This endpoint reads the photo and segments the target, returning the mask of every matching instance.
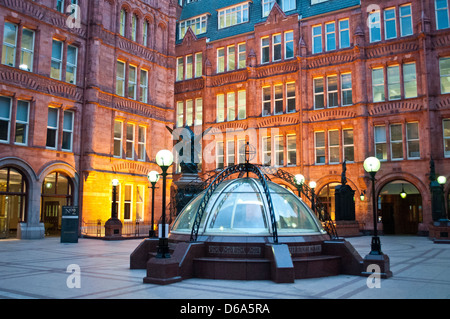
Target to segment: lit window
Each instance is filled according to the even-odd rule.
[[[140,72],[140,102],[147,103],[148,101],[148,71],[141,69]]]
[[[9,142],[10,127],[11,117],[11,113],[12,101],[9,97],[0,96],[0,142]]]
[[[125,63],[121,61],[117,61],[116,66],[116,94],[120,96],[124,96],[125,94]]]
[[[407,137],[407,149],[408,159],[416,159],[420,158],[420,152],[419,131],[419,123],[417,122],[413,122],[411,123],[407,123],[407,131],[406,129]]]
[[[72,111],[64,111],[63,117],[63,129],[62,146],[62,150],[68,151],[72,151],[73,139],[74,114]]]
[[[113,141],[114,145],[113,153],[114,157],[122,157],[122,142],[123,126],[123,122],[115,120],[114,125],[114,137]]]
[[[381,29],[380,14],[379,10],[374,12],[370,13],[368,18],[369,20],[370,40],[371,43],[381,41]]]
[[[179,24],[179,39],[183,39],[183,38],[187,31],[189,27],[191,28],[195,35],[206,33],[207,26],[206,21],[207,23],[207,17],[208,16],[204,15],[203,16],[197,17],[187,20],[181,21]]]
[[[344,129],[343,132],[343,141],[344,161],[351,162],[355,161],[354,160],[354,140],[353,129]]]
[[[296,135],[294,134],[291,134],[287,135],[287,165],[295,166],[296,164],[296,156],[297,152],[296,145]]]
[[[127,123],[126,126],[126,154],[125,154],[127,159],[134,159],[134,142],[135,144],[134,124]]]
[[[139,126],[138,129],[138,160],[141,161],[145,161],[146,157],[146,127],[142,126]]]
[[[224,106],[225,101],[224,98],[224,94],[218,94],[217,97],[217,122],[223,122],[225,119],[225,104]]]
[[[375,150],[375,157],[376,157],[380,160],[387,160],[387,145],[386,132],[386,128],[383,124],[383,126],[375,126],[374,129]]]
[[[324,92],[324,78],[322,77],[320,78],[315,78],[314,81],[314,89],[313,87],[314,93],[314,108],[317,109],[323,109],[325,105]]]
[[[29,108],[30,102],[26,101],[19,100],[17,104],[17,108],[15,128],[15,143],[17,144],[26,145],[28,142],[28,138],[29,116]],[[1,99],[0,102],[1,104]]]
[[[52,47],[51,68],[51,72],[50,77],[57,80],[61,80],[62,72],[63,49],[63,42],[55,40],[53,40],[52,43]]]
[[[402,125],[400,124],[394,124],[390,125],[390,131],[391,153],[391,159],[394,160],[403,159],[403,142]]]
[[[223,169],[224,167],[224,143],[222,142],[217,142],[216,145],[216,168],[219,169]]]
[[[227,93],[227,121],[234,121],[236,117],[235,98],[235,94],[234,92],[231,92]]]
[[[450,119],[444,119],[443,122],[443,127],[444,145],[444,153],[445,157],[450,157]]]
[[[337,130],[332,130],[328,131],[328,143],[329,163],[331,164],[335,164],[340,162],[339,157],[340,159],[339,152],[339,131]]]
[[[262,112],[262,116],[267,116],[271,114],[271,87],[263,87],[262,92],[263,90],[263,102],[262,100],[263,105]]]
[[[137,79],[137,69],[135,66],[129,65],[128,84],[128,98],[135,100],[136,100],[137,96],[136,97]]]
[[[442,58],[439,60],[440,76],[441,89],[441,93],[444,94],[450,93],[450,58],[446,57],[448,58]]]
[[[248,3],[244,3],[218,11],[218,19],[219,29],[239,24],[249,21],[249,12]]]
[[[321,131],[322,132],[315,132],[315,163],[318,164],[325,164],[325,132]]]

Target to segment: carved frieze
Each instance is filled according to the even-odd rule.
[[[330,120],[341,119],[345,119],[352,118],[356,117],[356,113],[353,111],[340,108],[332,108],[334,109],[329,109],[318,111],[313,111],[313,115],[309,117],[309,121],[312,122]]]
[[[407,101],[400,101],[396,102],[392,102],[377,104],[370,106],[368,111],[370,115],[386,115],[407,112],[420,111],[422,108],[422,104],[415,101],[405,102]]]

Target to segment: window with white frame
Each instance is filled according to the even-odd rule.
[[[67,49],[67,53],[66,74],[66,82],[73,84],[76,84],[77,71],[77,67],[78,49],[77,47],[70,45],[68,45]]]
[[[246,118],[246,90],[240,90],[242,91],[238,91],[238,120],[241,120]]]
[[[177,127],[183,127],[184,125],[184,102],[182,101],[178,101],[177,104],[177,119],[176,121]]]
[[[125,96],[125,63],[121,61],[118,60],[116,64],[116,94],[120,96]]]
[[[127,16],[125,9],[122,9],[120,13],[119,33],[119,34],[124,37],[125,37],[126,26],[126,22]]]
[[[352,74],[350,73],[344,73],[346,74],[341,74],[341,105],[344,106],[348,106],[353,104],[352,91]]]
[[[412,4],[407,4],[399,7],[400,25],[400,32],[402,37],[408,36],[413,34],[412,10],[411,5]]]
[[[275,142],[274,140],[275,146],[274,144],[275,158],[275,166],[284,166],[284,141],[284,136],[282,135],[279,135],[275,136]]]
[[[135,125],[130,123],[127,123],[126,126],[126,153],[125,155],[127,159],[134,159],[134,154],[135,134]]]
[[[51,68],[51,70],[50,77],[57,80],[61,80],[62,78],[62,72],[63,50],[63,43],[64,42],[53,39],[52,44]]]
[[[441,94],[445,94],[450,93],[450,57],[446,57],[444,58],[440,58],[439,62],[440,74]]]
[[[125,186],[124,184],[124,202],[123,219],[127,221],[132,220],[132,215],[133,189],[133,185],[126,184]]]
[[[397,37],[396,15],[396,8],[394,7],[392,8],[388,8],[384,10],[384,21],[385,35],[385,39],[392,39]]]
[[[370,42],[372,43],[376,42],[381,41],[381,26],[380,15],[380,11],[376,11],[369,13],[368,21],[369,23],[369,28]]]
[[[314,137],[315,135],[315,164],[325,164],[325,132],[323,131],[317,131],[319,132],[315,132]]]
[[[35,32],[29,29],[25,28],[23,28],[22,33],[21,50],[20,65],[20,69],[32,72],[33,68],[33,64],[34,52]]]
[[[439,30],[446,29],[450,27],[449,18],[449,11],[448,0],[435,0],[435,6],[436,26],[437,30]]]
[[[203,121],[203,102],[202,98],[197,98],[195,102],[195,121],[194,125],[201,125]]]
[[[186,125],[188,126],[192,126],[194,122],[194,109],[193,100],[191,99],[187,100],[186,101]]]
[[[271,166],[272,161],[271,158],[272,153],[271,144],[271,138],[270,136],[266,136],[262,138],[262,165]]]
[[[217,142],[216,143],[216,169],[223,169],[224,167],[224,143],[221,141]]]
[[[236,100],[235,93],[233,92],[228,92],[227,95],[227,121],[234,121],[236,117],[235,98]]]
[[[144,202],[145,194],[145,186],[141,185],[136,185],[136,193],[135,212],[135,220],[138,221],[143,221],[144,217],[144,206],[145,200]]]
[[[177,60],[176,77],[176,81],[182,81],[184,78],[184,58],[182,57],[178,57]]]
[[[238,68],[241,69],[246,67],[246,43],[242,43],[238,44]]]
[[[140,96],[139,98],[140,102],[145,103],[149,102],[148,101],[148,71],[143,69],[141,69],[140,72]]]
[[[225,118],[225,98],[224,94],[218,94],[216,99],[217,109],[217,115],[216,120],[219,124],[219,122],[224,122]]]
[[[314,94],[314,108],[317,109],[323,109],[325,105],[324,90],[324,77],[319,77],[321,78],[317,78],[313,79],[314,87],[313,86]]]
[[[149,23],[145,18],[142,23],[142,45],[147,46],[148,44],[148,35]]]
[[[394,65],[392,66],[388,66],[387,70],[388,80],[388,97],[390,101],[395,100],[397,100],[401,98],[401,94],[400,73],[400,69],[399,65]]]
[[[137,96],[136,97],[137,79],[137,67],[132,65],[129,65],[128,82],[128,98],[135,100],[136,100]]]
[[[403,73],[404,91],[405,99],[418,97],[417,84],[416,63],[412,62],[414,63],[407,63],[403,65]]]
[[[269,14],[272,8],[275,3],[275,0],[263,0],[261,1],[262,5],[262,15],[263,17],[267,17]]]
[[[235,70],[236,66],[235,51],[235,46],[233,45],[227,47],[227,71],[230,71]]]
[[[10,134],[11,116],[12,110],[11,112],[12,106],[12,99],[8,97],[2,96],[0,96],[0,142],[9,142]]]
[[[121,121],[115,120],[114,123],[113,142],[113,156],[116,157],[122,157],[122,146],[123,126],[123,122]]]
[[[343,153],[344,161],[350,162],[354,162],[354,138],[353,129],[344,129],[343,132]]]
[[[3,43],[2,54],[2,64],[14,67],[15,65],[15,61],[17,42],[17,31],[18,27],[14,24],[9,22],[5,22],[4,27]]]
[[[296,8],[296,0],[282,0],[281,3],[281,7],[284,12],[285,12],[297,9]]]
[[[261,38],[261,62],[262,64],[267,63],[270,61],[270,38],[268,37],[265,37]]]
[[[340,150],[339,143],[339,131],[337,130],[329,130],[328,133],[328,146],[329,164],[335,164],[340,162],[340,158],[339,154]]]
[[[59,109],[51,107],[50,108],[49,106],[48,111],[47,133],[46,146],[47,148],[56,149],[58,144],[58,138],[59,116]]]
[[[341,49],[350,47],[350,30],[349,19],[344,19],[339,21],[339,45]]]
[[[420,157],[420,150],[419,129],[419,123],[417,122],[410,122],[406,124],[407,151],[408,156],[408,159],[419,159]]]
[[[272,36],[272,60],[275,61],[280,61],[282,57],[282,45],[281,34],[276,34]]]
[[[338,79],[337,75],[327,76],[327,107],[331,108],[332,107],[337,107],[338,105]]]
[[[145,161],[146,159],[146,127],[144,126],[138,126],[138,153],[137,153],[139,162],[140,161]]]
[[[228,141],[227,142],[227,166],[230,166],[235,165],[235,144],[234,140],[230,140]]]
[[[206,33],[207,27],[207,15],[201,15],[203,16],[196,17],[186,20],[180,22],[179,25],[179,39],[183,39],[183,38],[187,31],[189,27],[191,28],[195,35]]]
[[[286,138],[287,138],[287,165],[290,166],[295,166],[296,164],[297,156],[296,158],[297,153],[296,142],[296,135],[294,134],[288,134]]]
[[[222,9],[218,11],[218,28],[220,29],[247,22],[249,21],[249,7],[248,3],[244,3],[234,6]]]
[[[132,17],[132,28],[131,39],[134,41],[136,41],[137,37],[137,18],[136,14],[133,14]]]
[[[28,144],[29,119],[30,101],[19,100],[17,103],[17,107],[15,127],[15,144],[26,145]],[[0,114],[2,111],[0,105]],[[1,124],[0,129],[1,131]],[[1,99],[0,102],[1,104]],[[0,116],[1,118],[1,113]]]
[[[195,77],[197,78],[202,76],[203,74],[202,65],[202,52],[199,52],[195,54]]]
[[[63,114],[63,125],[62,146],[62,150],[67,151],[72,151],[73,145],[73,139],[74,115],[73,111],[71,111],[65,110]]]
[[[285,59],[289,59],[294,57],[294,38],[293,31],[289,31],[284,33],[284,51]]]
[[[286,112],[288,113],[295,112],[296,108],[296,91],[295,82],[290,82],[292,83],[286,83]]]
[[[336,37],[335,22],[330,22],[325,24],[325,33],[326,47],[326,51],[331,51],[336,49]]]
[[[450,119],[444,119],[443,122],[443,132],[444,150],[444,156],[446,157],[450,157]]]
[[[185,78],[185,80],[192,79],[193,75],[193,55],[187,55],[186,58]]]
[[[263,87],[262,90],[262,99],[263,97],[262,106],[263,106],[262,111],[262,116],[267,116],[271,114],[271,87]]]
[[[387,147],[386,130],[386,126],[384,125],[379,125],[374,127],[374,131],[375,153],[375,157],[379,159],[380,161],[387,160]]]
[[[380,102],[385,101],[385,88],[384,73],[384,69],[382,68],[375,68],[373,69],[372,70],[372,84],[373,98],[373,102]]]
[[[225,71],[225,48],[221,48],[217,49],[217,73],[221,73]]]
[[[246,143],[245,139],[238,139],[237,142],[237,164],[241,164],[245,163],[246,160],[245,155],[245,147]]]
[[[312,26],[312,33],[313,45],[312,52],[313,54],[322,53],[322,25]]]
[[[394,160],[403,159],[403,139],[402,128],[402,124],[391,124],[390,127],[390,137],[391,155],[391,159]]]
[[[274,85],[274,114],[279,114],[283,113],[283,84],[276,84],[278,85]]]

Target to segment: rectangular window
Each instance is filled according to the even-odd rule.
[[[34,46],[35,33],[31,30],[29,29],[23,28],[22,37],[21,50],[20,65],[20,69],[32,72],[33,68]],[[69,60],[69,55],[68,58]]]
[[[277,61],[281,60],[282,55],[281,50],[282,52],[282,46],[281,42],[282,42],[281,38],[281,34],[277,34],[272,36],[273,50],[272,54],[273,60],[273,61]]]
[[[139,126],[138,129],[138,160],[141,161],[145,161],[146,157],[146,127],[142,126]]]
[[[147,46],[148,44],[148,28],[149,24],[147,20],[144,19],[142,25],[142,42],[143,46]]]
[[[207,17],[208,16],[204,15],[203,16],[197,17],[187,20],[181,21],[179,24],[179,39],[183,39],[183,38],[189,27],[191,28],[195,35],[206,33],[207,27]]]
[[[388,74],[388,88],[389,100],[397,100],[401,98],[401,93],[400,74],[399,65],[394,65],[396,66],[389,66],[387,70]]]
[[[131,220],[132,218],[132,199],[133,189],[133,185],[125,185],[124,188],[124,214],[123,219],[126,220]]]
[[[443,123],[444,149],[444,156],[446,157],[450,157],[450,119],[445,119],[444,118]]]
[[[67,48],[67,53],[66,74],[66,82],[73,84],[76,84],[77,70],[77,62],[78,48],[74,46],[69,45]]]
[[[116,94],[123,97],[125,94],[125,63],[121,61],[117,61],[116,68]]]
[[[134,146],[135,140],[134,135],[134,124],[131,124],[127,123],[126,126],[126,158],[129,159],[134,159]]]
[[[235,70],[236,66],[235,59],[235,47],[234,45],[232,46],[228,46],[227,49],[227,71],[230,71]]]
[[[374,12],[370,13],[368,18],[369,20],[370,43],[381,41],[381,29],[380,14],[379,10]]]
[[[324,96],[324,78],[320,77],[322,78],[315,78],[314,81],[314,108],[317,109],[323,109],[325,105]]]
[[[184,125],[184,105],[183,101],[178,101],[177,104],[177,127],[183,127]]]
[[[269,14],[275,2],[275,0],[263,0],[261,1],[262,5],[262,11],[263,9],[262,15],[263,17],[267,17]]]
[[[217,49],[217,73],[221,73],[225,71],[225,49],[223,48],[219,48],[221,49]]]
[[[195,125],[201,125],[203,120],[203,107],[202,98],[197,98],[195,103]]]
[[[328,131],[328,146],[329,160],[329,164],[335,164],[340,162],[339,149],[339,131],[337,130],[332,130]]]
[[[417,87],[417,83],[416,64],[414,63],[403,64],[403,74],[404,90],[405,98],[414,98],[418,96]]]
[[[195,54],[195,77],[197,78],[202,76],[203,75],[202,64],[202,52],[200,52]]]
[[[344,161],[350,162],[354,162],[354,138],[353,129],[344,129],[343,132],[343,141]]]
[[[140,72],[140,99],[139,97],[140,102],[145,103],[149,102],[148,101],[148,71],[143,69],[141,69]]]
[[[235,25],[249,21],[249,16],[248,3],[244,3],[236,6],[231,7],[218,11],[218,27],[219,29]]]
[[[445,94],[450,93],[450,58],[446,57],[448,58],[440,58],[439,62],[440,72],[441,93],[441,94]]]
[[[137,16],[134,14],[133,13],[132,20],[132,28],[131,39],[134,41],[136,41],[137,35]]]
[[[329,23],[326,23],[325,25],[326,37],[326,51],[331,51],[336,49],[336,40],[335,23],[333,22]]]
[[[58,133],[59,115],[59,109],[50,107],[48,109],[48,118],[47,131],[47,135],[46,146],[49,148],[56,149],[57,147],[58,136],[57,131]]]
[[[224,143],[222,142],[217,142],[216,145],[216,169],[223,169],[224,167]]]
[[[141,185],[137,185],[136,188],[136,194],[135,211],[136,217],[135,215],[135,220],[138,221],[143,221],[144,215],[144,202],[145,190],[145,186]]]
[[[325,164],[325,132],[321,131],[322,132],[315,132],[315,163],[318,164]]]
[[[383,124],[382,126],[375,126],[374,129],[375,150],[375,157],[379,159],[380,160],[387,160],[387,145],[386,132],[386,128]]]
[[[63,49],[63,42],[55,40],[53,40],[52,43],[52,49],[51,66],[51,70],[50,77],[57,80],[61,80],[62,72]]]
[[[296,108],[296,92],[295,82],[291,83],[287,83],[286,86],[286,101],[287,105],[286,106],[286,112],[288,113],[295,112]]]
[[[387,39],[392,39],[397,37],[396,16],[395,8],[384,9],[384,17],[385,37]]]
[[[15,65],[15,61],[17,42],[17,30],[18,30],[16,25],[5,21],[4,28],[3,44],[2,53],[2,64],[7,65],[14,67]]]
[[[73,141],[73,135],[74,117],[74,113],[71,111],[64,111],[63,118],[63,127],[62,146],[62,150],[68,151],[72,151]]]
[[[241,164],[245,163],[246,160],[245,155],[245,143],[246,145],[245,139],[239,139],[237,142],[238,163],[236,164]]]
[[[372,82],[373,98],[373,102],[380,102],[385,101],[384,70],[383,68],[378,68],[376,69],[372,69]]]
[[[115,120],[114,123],[114,149],[113,153],[114,157],[122,157],[122,144],[123,126],[123,122]]]
[[[284,136],[282,135],[277,135],[279,136],[275,136],[275,166],[284,166]]]
[[[279,114],[283,113],[283,85],[281,84],[279,85],[275,85],[274,88],[274,114]]]
[[[15,143],[17,144],[26,145],[28,142],[28,138],[29,116],[29,108],[30,102],[26,101],[19,100],[17,104],[17,108],[15,128]],[[2,111],[0,108],[0,114]],[[1,104],[1,99],[0,102]],[[0,121],[1,123],[1,118]]]
[[[238,44],[238,68],[241,69],[246,67],[246,44],[244,43],[240,43],[242,44]]]
[[[415,122],[411,123],[407,123],[407,149],[408,159],[419,159],[420,157],[420,151],[419,130],[419,124],[418,122]]]
[[[218,94],[217,97],[217,122],[224,122],[225,118],[225,98],[224,94]]]
[[[227,164],[228,166],[232,166],[235,165],[235,145],[234,140],[229,140],[231,141],[227,141]]]
[[[56,10],[59,12],[64,13],[64,0],[57,0],[56,3]]]
[[[137,95],[136,97],[137,78],[137,69],[135,66],[129,65],[128,84],[128,98],[135,100],[136,100]]]
[[[246,118],[246,91],[244,90],[242,91],[238,91],[238,120],[241,120]]]
[[[285,12],[296,9],[296,1],[294,0],[282,0],[282,10]]]
[[[400,124],[393,124],[391,125],[390,126],[390,132],[391,154],[391,159],[394,160],[399,159],[403,159],[403,142],[402,125]]]
[[[186,103],[186,124],[187,126],[191,126],[193,125],[194,117],[194,109],[193,100],[187,100]]]
[[[120,19],[119,34],[123,37],[125,37],[125,33],[126,17],[126,12],[123,8],[120,13]]]
[[[284,43],[284,49],[285,59],[289,59],[294,57],[294,38],[293,31],[289,31],[284,33],[284,38],[285,36]]]
[[[328,97],[327,101],[328,103],[328,107],[334,107],[338,106],[338,84],[337,77],[338,76],[334,75],[332,76],[328,76],[327,79],[327,89]]]
[[[296,165],[296,156],[297,152],[296,145],[296,135],[294,134],[291,134],[287,135],[287,165],[294,166]]]
[[[322,52],[322,26],[320,25],[316,26],[313,26],[312,29],[313,49],[313,54],[320,53]]]
[[[9,142],[11,115],[12,101],[9,97],[0,96],[0,142]]]
[[[187,55],[186,58],[186,66],[185,71],[186,69],[185,78],[186,80],[191,79],[192,79],[193,75],[193,56],[191,55]]]
[[[182,81],[184,78],[184,58],[182,57],[178,57],[177,60],[176,76],[176,80],[178,81]]]
[[[436,21],[436,24],[437,30],[440,30],[449,28],[450,24],[449,23],[449,15],[448,0],[435,0]]]
[[[263,87],[263,99],[262,104],[263,102],[262,116],[267,116],[271,114],[271,87]]]
[[[411,3],[406,5],[400,6],[399,10],[400,20],[401,36],[403,37],[408,36],[413,34],[412,15]]]
[[[342,74],[341,77],[341,95],[342,93],[341,100],[341,105],[344,106],[352,105],[353,104],[352,93],[352,76],[351,72],[346,74]]]
[[[341,49],[350,47],[350,35],[349,20],[347,19],[343,20],[340,20],[339,23],[339,33],[340,47]]]
[[[270,39],[267,37],[261,39],[261,62],[262,64],[267,63],[270,61]]]
[[[227,121],[234,121],[236,117],[235,100],[235,94],[234,92],[231,92],[227,93]]]
[[[265,136],[267,137],[263,137],[262,144],[262,149],[263,159],[262,157],[263,162],[262,165],[271,166],[271,137],[269,136]]]

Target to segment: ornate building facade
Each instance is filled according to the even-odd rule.
[[[160,169],[153,160],[160,149],[172,147],[171,136],[165,127],[173,122],[174,47],[177,4],[167,0],[0,0],[0,40],[1,44],[0,86],[0,237],[5,237],[17,231],[17,238],[40,238],[61,226],[61,206],[79,206],[81,225],[111,218],[112,192],[112,179],[118,179],[118,217],[123,221],[150,221],[151,194],[148,189],[147,172]],[[159,216],[162,208],[155,205],[155,214]],[[160,187],[156,192],[156,200],[161,199]]]
[[[189,126],[200,132],[212,128],[203,140],[202,171],[206,172],[244,161],[243,146],[247,141],[256,149],[256,156],[251,162],[269,166],[280,167],[294,175],[300,173],[316,183],[315,190],[334,218],[334,187],[341,182],[342,163],[346,162],[348,183],[355,192],[356,219],[362,232],[373,229],[371,197],[374,191],[377,197],[379,228],[387,234],[426,234],[432,221],[430,185],[430,160],[434,161],[436,173],[450,178],[450,121],[449,92],[450,41],[449,4],[447,0],[406,1],[402,0],[378,1],[298,0],[211,1],[201,0],[181,1],[182,8],[177,27],[176,42],[175,123],[177,127]],[[376,156],[381,162],[375,189],[371,189],[370,179],[362,165],[368,156]],[[449,198],[449,184],[444,186],[445,197]],[[406,198],[399,197],[402,190],[407,194]]]

